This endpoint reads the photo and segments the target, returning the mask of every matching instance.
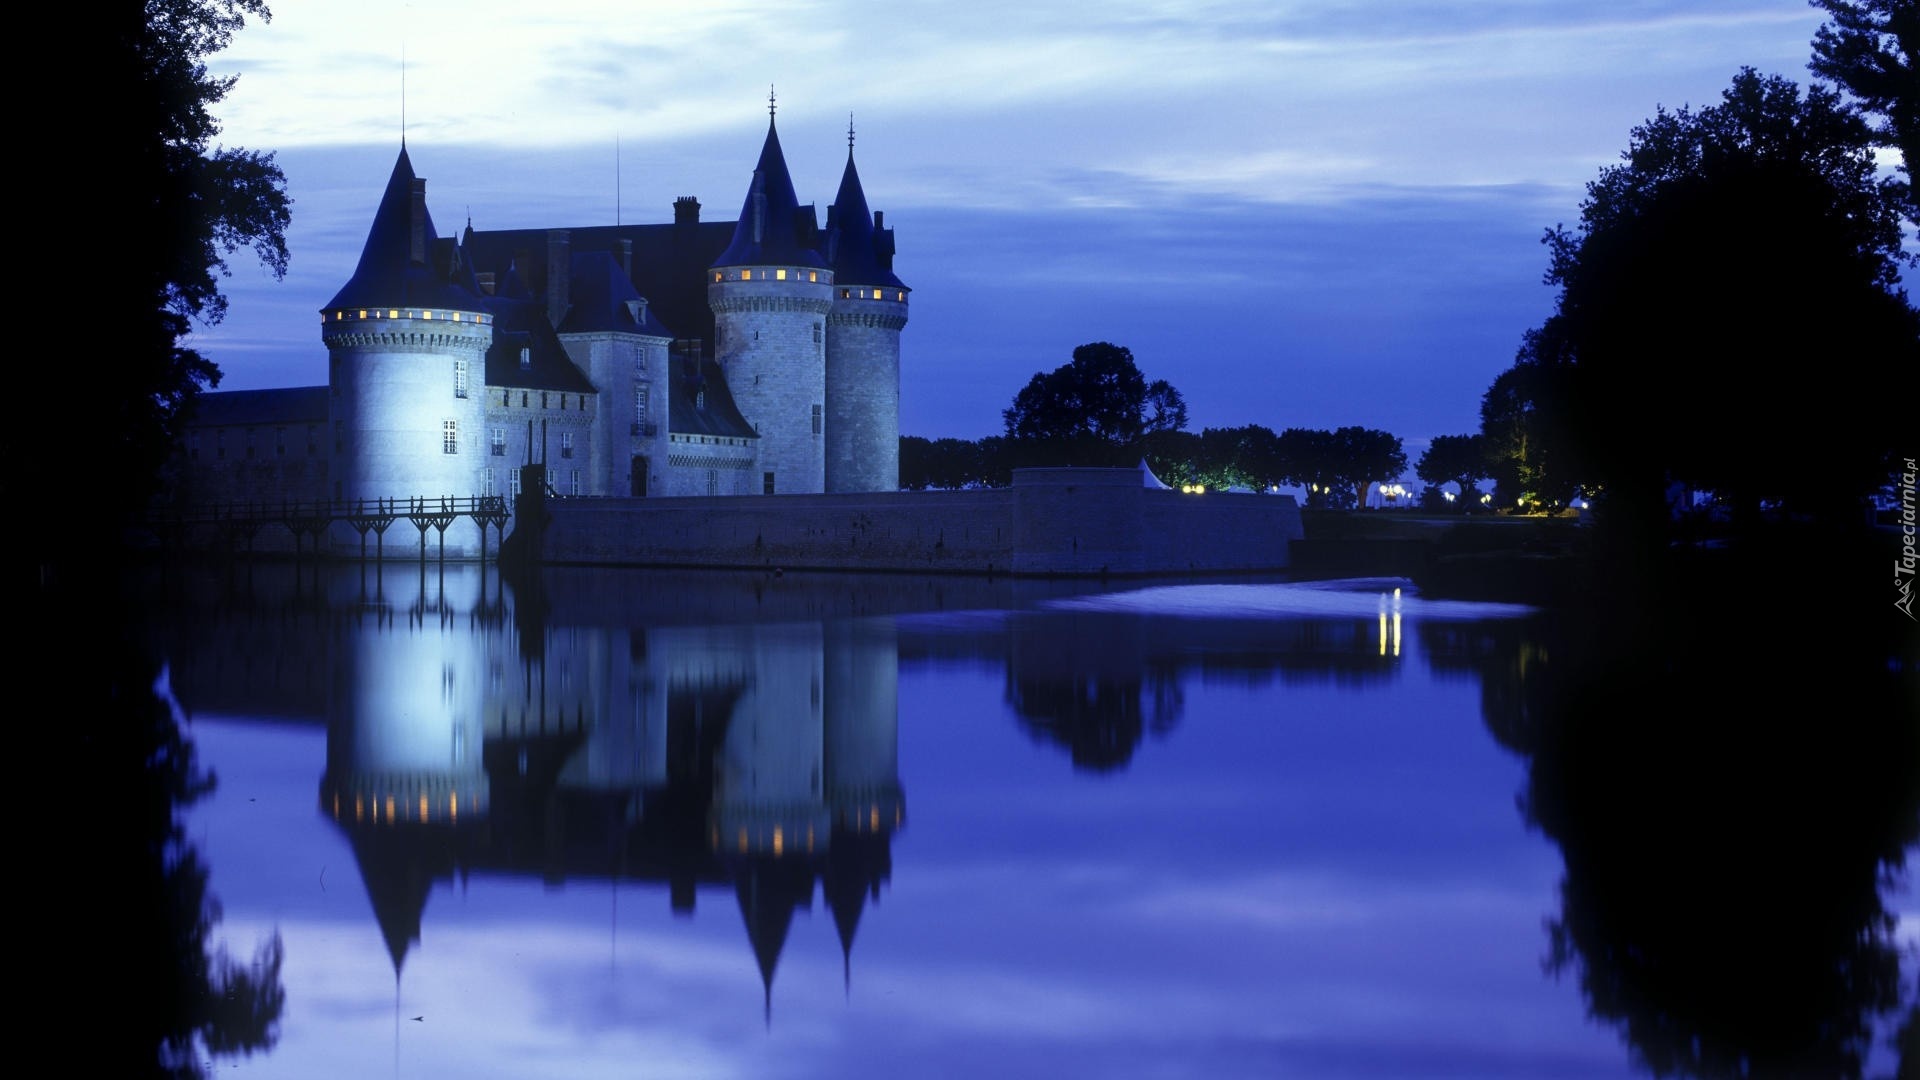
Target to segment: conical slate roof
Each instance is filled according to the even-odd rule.
[[[730,245],[711,266],[715,267],[777,265],[827,268],[826,260],[814,249],[816,226],[812,206],[800,207],[772,120]]]
[[[832,232],[832,265],[836,284],[876,285],[902,289],[907,288],[892,271],[893,243],[892,229],[876,230],[857,171],[851,146],[839,189],[829,213],[829,225]]]
[[[454,247],[440,244],[423,202],[420,211],[424,233],[423,259],[415,260],[413,238],[413,190],[416,178],[407,153],[403,145],[387,183],[354,274],[327,305],[328,309],[402,306],[480,311],[485,305],[462,281],[466,278]]]

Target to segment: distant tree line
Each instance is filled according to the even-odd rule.
[[[1100,341],[1076,347],[1070,362],[1049,372],[1036,373],[1003,413],[1004,434],[977,439],[901,437],[900,486],[911,490],[1007,486],[1014,468],[1046,466],[1135,466],[1143,461],[1169,486],[1204,485],[1208,490],[1238,488],[1261,491],[1280,485],[1304,488],[1310,507],[1351,508],[1363,502],[1368,484],[1397,479],[1409,463],[1398,436],[1354,425],[1333,430],[1290,428],[1279,433],[1260,425],[1187,431],[1188,411],[1181,393],[1165,380],[1147,381],[1127,347]]]

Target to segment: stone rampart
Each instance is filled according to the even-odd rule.
[[[975,491],[664,498],[559,499],[547,503],[539,537],[524,537],[538,561],[552,565],[633,565],[1009,574],[1020,576],[1106,576],[1273,571],[1288,567],[1290,542],[1303,535],[1297,503],[1289,496],[1212,493],[1197,496],[1143,488],[1137,469],[1017,469],[1011,488]]]

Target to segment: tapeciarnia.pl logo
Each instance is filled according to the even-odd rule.
[[[1913,587],[1916,568],[1916,512],[1915,497],[1916,461],[1913,457],[1904,460],[1904,469],[1900,476],[1901,504],[1901,557],[1894,562],[1896,597],[1894,605],[1911,619],[1920,620],[1913,611]]]

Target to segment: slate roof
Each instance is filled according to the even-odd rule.
[[[403,145],[377,209],[355,272],[323,309],[406,306],[480,311],[484,306],[455,244],[439,242],[428,213],[423,221],[428,259],[420,263],[412,260],[412,188],[415,175]]]
[[[739,411],[732,397],[721,369],[715,361],[703,357],[693,361],[676,357],[669,362],[669,433],[758,439],[758,433]]]
[[[892,270],[894,243],[892,229],[876,230],[850,148],[841,183],[833,204],[829,207],[827,232],[835,283],[873,285],[907,289]]]
[[[188,426],[215,427],[246,425],[324,423],[329,421],[329,388],[325,386],[202,393],[198,397]]]
[[[576,252],[570,257],[570,307],[559,328],[559,333],[604,332],[626,332],[668,338],[673,336],[652,310],[652,306],[644,300],[610,251]]]
[[[647,300],[650,317],[673,338],[702,340],[703,352],[711,353],[716,321],[707,299],[708,269],[734,233],[734,222],[688,220],[671,223],[568,228],[572,266],[580,266],[579,257],[600,252],[613,258],[623,239],[631,243],[632,289]],[[504,290],[504,274],[514,268],[531,295],[544,295],[548,229],[467,231],[463,248],[473,270],[496,274],[496,294]],[[573,290],[576,305],[580,304],[577,282]]]
[[[485,304],[494,317],[494,335],[485,358],[485,386],[586,393],[597,389],[567,354],[549,320],[544,302],[536,301],[510,270],[500,289]],[[522,349],[530,350],[528,367],[521,367]]]
[[[827,261],[816,251],[818,227],[812,204],[800,207],[772,120],[729,246],[710,266],[788,265],[827,268]]]

